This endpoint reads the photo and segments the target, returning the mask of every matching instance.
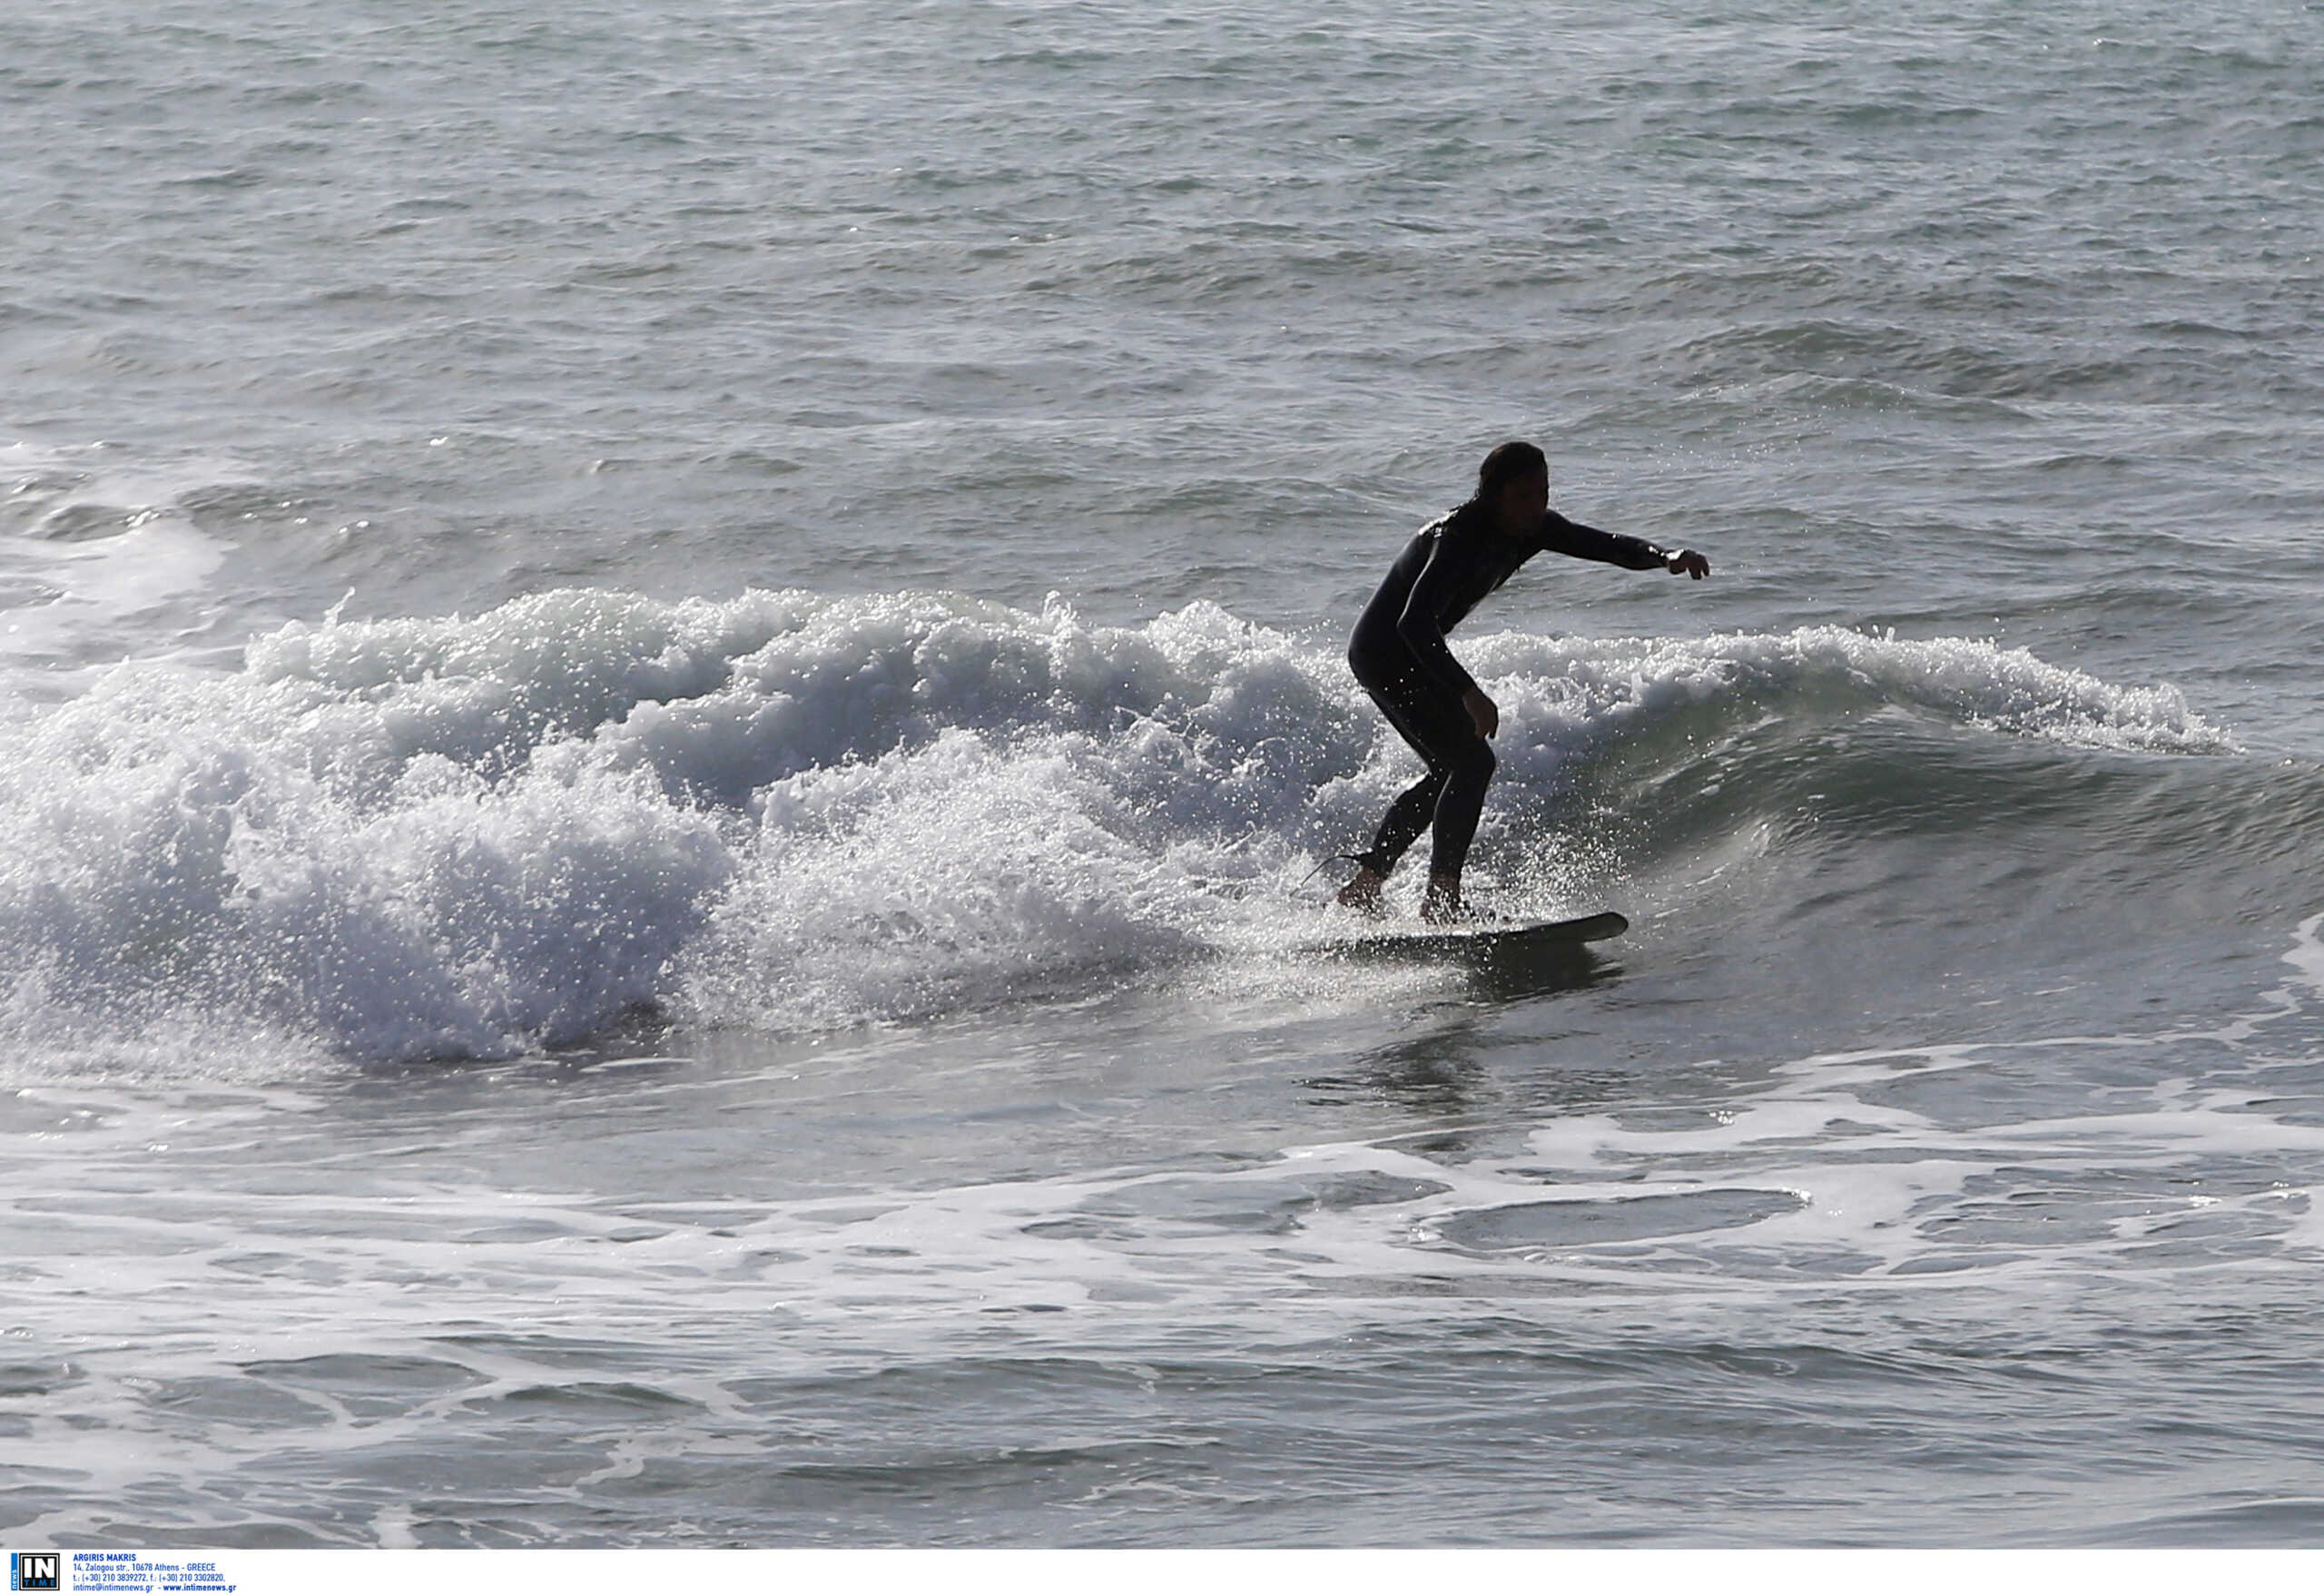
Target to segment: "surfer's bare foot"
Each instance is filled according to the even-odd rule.
[[[1440,927],[1489,928],[1504,923],[1502,915],[1467,902],[1462,898],[1460,876],[1432,872],[1422,909],[1422,918],[1430,924]]]
[[[1369,865],[1363,865],[1354,878],[1338,892],[1336,900],[1339,905],[1373,918],[1379,918],[1384,911],[1381,897],[1385,877]]]
[[[1469,917],[1461,897],[1461,879],[1459,875],[1431,872],[1421,911],[1423,920],[1432,924],[1443,925],[1455,923]]]

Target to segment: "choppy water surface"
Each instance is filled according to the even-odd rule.
[[[561,7],[444,16],[279,0],[19,17],[0,63],[0,1524],[23,1544],[2307,1543],[2324,1527],[2319,1181],[2324,1178],[2324,576],[2318,8],[1896,7],[1536,15],[1520,8]],[[1515,911],[1621,908],[1635,930],[1596,959],[1486,973],[1336,959],[1319,862],[1359,841],[1413,767],[1344,675],[1344,630],[1397,544],[1507,435],[1541,440],[1569,514],[1711,554],[1712,582],[1536,566],[1455,640],[1505,714],[1473,887]]]

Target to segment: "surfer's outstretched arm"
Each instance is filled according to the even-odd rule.
[[[1609,532],[1571,521],[1552,511],[1544,517],[1543,547],[1575,557],[1612,564],[1638,571],[1661,566],[1671,573],[1699,579],[1709,574],[1709,563],[1700,553],[1687,549],[1668,549],[1640,537]]]

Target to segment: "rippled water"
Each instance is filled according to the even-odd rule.
[[[21,1544],[2309,1543],[2321,1521],[2316,1191],[2324,1174],[2319,240],[2319,8],[1651,7],[1608,18],[1492,7],[534,7],[454,16],[273,0],[86,8],[15,21],[0,67],[0,1522]],[[1394,549],[1503,436],[1540,439],[1568,514],[1710,554],[1710,583],[1537,565],[1454,640],[1505,714],[1473,885],[1518,912],[1620,908],[1635,929],[1592,960],[1489,971],[1335,959],[1319,861],[1359,841],[1413,766],[1344,675],[1344,629]]]

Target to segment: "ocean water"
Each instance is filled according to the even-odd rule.
[[[2299,1545],[2324,1538],[2324,5],[567,5],[99,2],[9,16],[0,93],[0,1527],[15,1545]],[[1622,910],[1634,929],[1589,961],[1492,972],[1332,957],[1331,869],[1416,769],[1345,674],[1344,633],[1394,550],[1505,437],[1540,440],[1568,515],[1709,554],[1709,583],[1541,559],[1453,639],[1504,713],[1472,892],[1517,913]]]

